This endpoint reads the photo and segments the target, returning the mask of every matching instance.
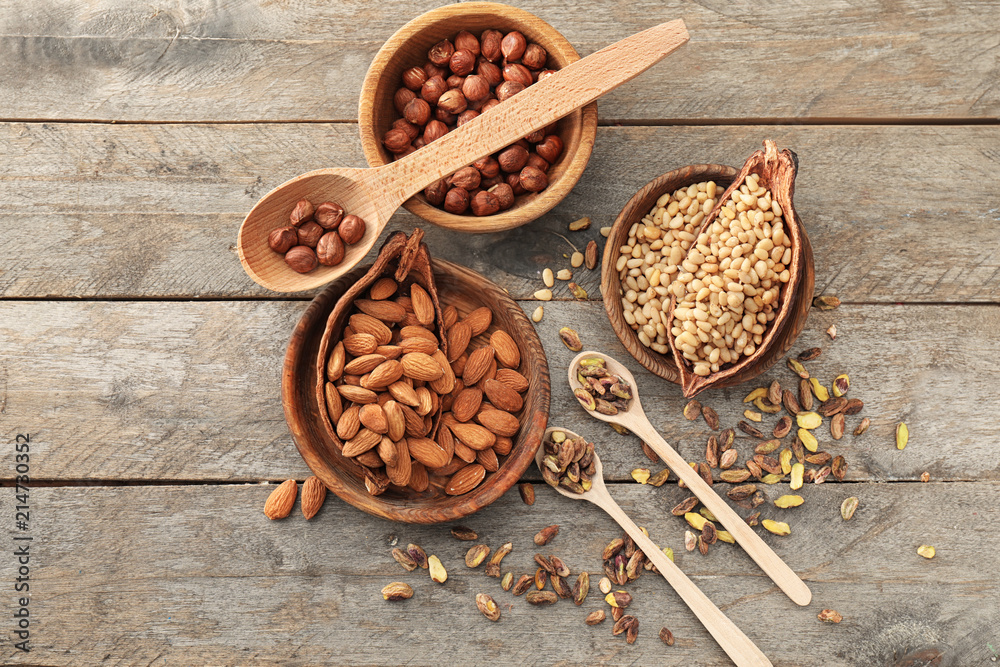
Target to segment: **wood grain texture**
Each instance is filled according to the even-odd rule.
[[[633,193],[657,175],[683,165],[700,163],[741,164],[765,136],[796,150],[801,158],[795,203],[814,247],[817,290],[857,302],[996,302],[1000,296],[1000,258],[995,241],[1000,185],[994,175],[1000,166],[1000,129],[993,127],[712,127],[600,128],[593,158],[576,189],[545,217],[525,227],[499,234],[459,235],[424,225],[432,254],[473,268],[506,288],[516,298],[525,298],[541,287],[541,269],[567,267],[573,247],[555,234],[563,234],[581,251],[591,237],[604,244],[597,227],[610,224]],[[0,295],[11,297],[242,297],[271,296],[243,275],[233,246],[241,219],[260,196],[290,177],[321,166],[364,166],[356,126],[304,124],[122,126],[0,123],[0,152],[9,157],[0,164],[0,241]],[[420,219],[401,210],[388,228],[410,232]],[[599,274],[577,271],[578,282],[597,299]],[[567,233],[566,224],[587,214],[595,222],[587,232]],[[571,298],[565,283],[557,283],[555,298]]]
[[[621,531],[599,508],[567,501],[538,485],[535,506],[525,506],[514,492],[464,522],[492,548],[510,540],[515,548],[502,565],[516,574],[534,572],[532,535],[544,525],[560,524],[560,534],[541,552],[559,555],[574,572],[589,570],[592,592],[580,608],[563,599],[549,608],[535,608],[503,591],[497,581],[461,562],[470,543],[456,541],[445,526],[403,526],[365,515],[330,496],[314,521],[304,522],[297,506],[289,519],[270,523],[261,512],[270,487],[232,486],[33,489],[32,634],[34,652],[23,655],[6,642],[0,650],[4,664],[84,665],[185,664],[485,664],[500,655],[514,663],[722,665],[726,657],[662,579],[648,572],[627,588],[636,600],[629,609],[641,622],[638,641],[630,646],[611,634],[611,620],[592,628],[582,624],[588,612],[607,607],[596,589],[602,548]],[[996,575],[1000,537],[982,508],[992,505],[1000,487],[995,483],[953,484],[850,484],[861,504],[852,522],[842,522],[837,509],[847,492],[835,484],[805,489],[806,504],[792,510],[766,509],[792,524],[792,534],[782,539],[762,531],[763,537],[808,581],[816,596],[812,605],[800,609],[787,600],[738,548],[717,543],[706,556],[682,550],[683,520],[663,511],[684,496],[680,489],[618,486],[610,492],[659,545],[674,548],[676,562],[779,667],[817,664],[858,667],[888,664],[910,651],[938,644],[961,665],[990,664],[987,645],[998,646],[995,600],[1000,593]],[[393,544],[414,542],[441,558],[450,575],[444,586],[431,582],[424,569],[407,574],[389,555]],[[416,592],[412,600],[390,605],[378,593],[389,581],[408,582]],[[475,609],[474,596],[481,591],[494,596],[502,611],[500,623],[488,623]],[[839,626],[820,623],[815,616],[823,608],[837,609],[845,618]],[[664,624],[675,633],[676,645],[666,648],[655,635]],[[12,582],[16,563],[11,556],[0,562],[0,577]],[[917,545],[935,544],[938,556],[930,562],[916,555]],[[13,503],[2,503],[0,517],[11,526]]]
[[[117,0],[90,0],[81,4],[52,0],[38,4],[6,0],[0,6],[0,50],[9,66],[0,71],[0,104],[5,118],[204,121],[263,120],[354,120],[363,77],[378,48],[405,22],[440,4],[436,2],[303,1],[291,4],[244,0],[206,5],[188,1],[153,8]],[[672,0],[666,3],[644,0],[625,4],[513,1],[561,31],[583,56],[656,23],[683,17],[692,33],[692,43],[650,77],[628,84],[600,106],[604,120],[743,118],[995,118],[1000,116],[996,32],[1000,11],[994,3],[973,1],[957,7],[943,0],[907,0],[895,4],[833,5],[817,11],[814,5],[784,1],[761,6],[717,1]],[[767,73],[767,87],[755,73]]]
[[[305,302],[0,302],[0,375],[3,379],[3,432],[9,441],[16,432],[35,433],[45,459],[34,473],[41,479],[172,480],[255,480],[305,476],[308,470],[292,445],[280,404],[281,361],[289,338]],[[980,306],[844,306],[831,312],[813,312],[795,350],[823,346],[824,354],[807,366],[827,384],[840,372],[851,375],[851,393],[867,403],[862,415],[847,418],[849,432],[865,414],[874,422],[865,436],[831,441],[826,423],[817,432],[823,448],[848,459],[848,480],[914,480],[927,470],[935,480],[1000,479],[1000,452],[993,444],[994,428],[983,412],[1000,401],[994,377],[1000,372],[1000,341],[981,335],[1000,326],[996,308]],[[687,422],[681,415],[684,402],[677,387],[646,372],[624,352],[607,322],[600,303],[551,303],[545,304],[545,317],[537,327],[553,378],[561,378],[573,354],[557,339],[560,326],[576,327],[586,346],[617,356],[633,373],[652,423],[687,461],[703,460],[708,429],[703,421]],[[626,480],[634,467],[660,469],[641,454],[637,438],[619,435],[585,415],[564,383],[553,384],[549,424],[572,430],[599,443],[607,479]],[[717,410],[724,428],[742,419],[743,397],[754,385],[705,392],[700,399]],[[896,422],[908,423],[911,443],[902,453],[893,446]],[[781,363],[759,379],[762,386],[775,378],[786,384],[797,378]],[[753,449],[749,438],[737,439],[742,461]],[[840,334],[832,344],[823,331],[836,322]],[[762,423],[768,429],[776,422],[776,414]],[[536,302],[521,302],[528,313]]]

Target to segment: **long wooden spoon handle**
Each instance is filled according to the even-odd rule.
[[[714,515],[734,538],[761,568],[795,604],[804,606],[810,603],[811,591],[795,573],[701,477],[658,433],[645,418],[629,420],[623,424],[650,446]]]
[[[400,203],[433,182],[480,158],[495,152],[534,131],[547,126],[633,78],[661,60],[689,39],[683,20],[675,20],[640,32],[608,46],[564,68],[522,91],[494,108],[406,157],[379,169],[385,173],[385,188],[393,190]]]
[[[609,495],[596,496],[592,501],[603,509],[624,529],[656,567],[737,666],[744,667],[764,667],[772,664],[754,643],[687,577],[637,526]]]

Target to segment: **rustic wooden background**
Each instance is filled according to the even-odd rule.
[[[593,593],[584,605],[534,609],[460,561],[465,549],[443,526],[417,527],[376,520],[331,497],[316,519],[269,522],[260,512],[271,482],[310,474],[291,443],[279,401],[279,372],[286,341],[312,295],[274,296],[243,274],[233,247],[239,222],[260,195],[298,173],[324,166],[364,166],[355,120],[361,80],[377,48],[403,23],[439,3],[420,0],[261,1],[0,0],[0,428],[4,442],[0,522],[14,536],[14,437],[31,433],[32,653],[13,648],[15,557],[0,555],[0,662],[25,665],[286,664],[650,664],[721,665],[727,659],[662,579],[648,574],[632,587],[641,635],[632,646],[582,618],[605,604]],[[667,512],[684,494],[672,484],[656,489],[632,483],[628,471],[646,462],[635,440],[584,418],[560,380],[570,354],[555,337],[560,325],[576,326],[588,346],[625,356],[603,314],[596,271],[581,277],[592,301],[574,302],[562,283],[539,326],[555,382],[552,411],[562,425],[598,440],[615,498],[778,665],[955,665],[992,665],[1000,655],[1000,534],[996,529],[1000,471],[995,412],[1000,401],[1000,179],[1000,6],[991,1],[806,2],[553,0],[513,2],[552,23],[584,54],[657,22],[683,17],[692,35],[690,45],[599,102],[601,124],[591,164],[573,193],[543,219],[509,233],[468,237],[426,228],[432,252],[480,271],[510,291],[530,313],[542,268],[568,266],[566,236],[581,249],[643,183],[663,172],[693,162],[740,164],[767,136],[799,152],[796,204],[816,249],[817,291],[845,301],[835,312],[813,312],[796,350],[819,344],[825,353],[810,366],[825,380],[846,371],[873,424],[867,435],[827,444],[850,462],[846,481],[804,488],[805,506],[782,512],[794,531],[786,538],[763,535],[815,592],[812,606],[798,609],[737,548],[719,544],[706,557],[682,551],[683,522]],[[531,535],[548,523],[563,526],[547,550],[599,578],[599,551],[618,531],[598,509],[566,501],[537,485],[538,503],[527,508],[513,492],[466,521],[492,546],[515,543],[505,563],[514,573],[533,571]],[[680,391],[630,364],[655,424],[692,461],[702,455],[707,428],[682,419]],[[413,541],[441,557],[451,574],[445,586],[401,570],[388,554],[393,544]],[[728,426],[738,420],[746,387],[704,395]],[[383,602],[377,591],[393,579],[410,582],[417,594],[401,605]],[[475,611],[475,593],[493,593],[504,615],[491,625]],[[895,423],[909,423],[911,444],[901,453],[892,444]],[[838,506],[849,494],[861,498],[853,521],[840,520]],[[589,231],[569,235],[565,224],[586,214],[596,222]],[[840,626],[817,621],[823,607],[843,613]],[[409,231],[420,221],[401,211],[391,227]],[[665,624],[678,639],[669,649],[655,635]],[[938,547],[932,562],[915,554],[924,543]],[[762,379],[792,380],[778,367]],[[840,334],[832,343],[823,332],[834,322]]]

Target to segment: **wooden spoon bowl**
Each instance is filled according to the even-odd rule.
[[[701,181],[713,180],[723,189],[728,188],[739,171],[731,166],[712,164],[697,164],[676,169],[659,176],[648,183],[633,196],[618,215],[606,242],[602,262],[602,290],[604,306],[615,333],[627,351],[644,367],[653,373],[673,383],[680,384],[680,375],[672,355],[659,353],[641,344],[636,331],[624,319],[621,282],[615,269],[620,247],[626,244],[631,227],[645,217],[662,195]],[[813,257],[810,242],[803,226],[800,231],[802,243],[802,276],[792,296],[793,300],[789,316],[775,336],[767,351],[752,364],[712,385],[719,387],[731,387],[750,380],[766,372],[788,352],[803,329],[811,306],[815,277]]]
[[[356,268],[333,283],[313,300],[293,332],[285,357],[282,384],[282,399],[287,422],[298,450],[309,467],[331,491],[348,503],[368,513],[395,521],[428,524],[454,520],[468,515],[492,503],[517,482],[533,461],[547,423],[551,390],[545,353],[532,324],[518,305],[500,287],[468,269],[437,258],[432,263],[441,306],[454,305],[462,316],[481,306],[489,307],[493,314],[493,322],[488,330],[472,341],[471,346],[478,347],[499,327],[513,337],[521,352],[521,364],[518,369],[530,382],[519,419],[521,425],[510,452],[503,458],[497,472],[489,473],[483,482],[469,493],[450,497],[434,486],[421,493],[390,486],[381,496],[368,494],[360,467],[341,455],[316,395],[317,357],[328,318],[338,300],[352,284],[364,275],[368,267]]]
[[[459,31],[468,30],[478,37],[486,29],[495,29],[505,32],[519,30],[529,42],[536,42],[549,53],[547,68],[558,70],[579,59],[579,55],[567,39],[545,21],[521,9],[497,3],[473,2],[447,5],[428,12],[410,21],[390,37],[375,56],[363,83],[359,106],[359,128],[362,146],[368,164],[374,168],[392,162],[392,156],[382,145],[382,138],[399,116],[394,107],[393,96],[401,85],[401,75],[408,68],[425,64],[429,47],[444,39],[452,39]],[[456,215],[429,204],[421,192],[403,204],[406,209],[433,224],[458,231],[482,233],[502,231],[526,224],[546,213],[568,195],[580,178],[589,160],[596,136],[597,122],[597,106],[595,102],[573,112],[557,123],[557,133],[564,143],[564,152],[548,171],[549,185],[543,192],[518,195],[513,207],[491,216]]]

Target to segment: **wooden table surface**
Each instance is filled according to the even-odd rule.
[[[582,619],[605,604],[595,590],[583,606],[531,607],[461,561],[466,548],[443,527],[396,524],[363,514],[331,495],[315,520],[268,521],[260,511],[273,483],[310,474],[292,444],[279,399],[279,374],[287,339],[313,294],[277,295],[259,288],[242,272],[234,247],[238,223],[260,195],[293,176],[318,166],[364,166],[355,120],[360,83],[376,50],[399,26],[438,3],[424,0],[264,1],[0,0],[0,427],[4,444],[0,514],[7,536],[0,562],[0,663],[33,665],[468,664],[726,665],[728,660],[662,578],[648,573],[630,587],[642,628],[634,645]],[[571,354],[556,338],[560,325],[577,327],[587,345],[626,359],[599,302],[598,272],[577,272],[592,301],[575,302],[562,282],[538,327],[553,375],[552,420],[597,441],[617,500],[777,665],[950,665],[993,665],[1000,654],[997,409],[1000,404],[1000,6],[990,1],[779,2],[514,1],[558,28],[584,55],[657,22],[685,18],[692,40],[676,54],[599,102],[600,125],[590,165],[572,194],[545,217],[512,232],[471,237],[425,227],[433,254],[470,266],[505,287],[530,313],[542,268],[569,265],[563,255],[599,236],[635,190],[656,175],[689,163],[739,164],[768,137],[800,155],[795,203],[816,251],[816,293],[839,296],[840,309],[812,313],[796,349],[824,348],[810,367],[825,381],[846,372],[873,425],[866,435],[823,444],[849,461],[847,479],[802,489],[806,504],[795,510],[761,509],[792,524],[791,536],[761,535],[807,581],[815,597],[807,609],[790,603],[739,548],[720,543],[707,556],[683,551],[684,522],[667,511],[686,494],[671,482],[659,489],[633,483],[629,470],[649,464],[635,440],[585,418],[560,380]],[[504,565],[516,574],[534,571],[532,535],[546,524],[562,527],[545,551],[600,577],[600,550],[620,531],[595,506],[567,502],[540,484],[531,508],[513,492],[465,521],[489,545],[515,544]],[[702,458],[707,426],[682,419],[680,391],[627,359],[654,422],[689,461]],[[390,557],[391,546],[411,541],[440,556],[451,574],[444,586],[402,570]],[[30,433],[30,522],[16,526],[16,435]],[[702,395],[730,427],[740,418],[746,386]],[[384,603],[378,590],[394,579],[412,584],[416,596],[405,603]],[[502,621],[489,624],[474,608],[477,592],[491,593],[502,606]],[[20,608],[30,610],[30,654],[16,648]],[[851,494],[861,501],[854,519],[844,523],[837,508]],[[892,435],[899,420],[910,425],[909,446],[898,452]],[[25,566],[30,570],[30,604],[13,589]],[[421,221],[403,210],[390,228],[410,230]],[[587,214],[595,226],[571,235],[565,225]],[[816,620],[825,607],[844,615],[838,626]],[[656,637],[663,625],[678,638],[670,648]],[[761,378],[793,381],[782,365]],[[921,543],[937,547],[933,561],[916,555]],[[28,566],[13,553],[29,543]],[[784,484],[765,488],[772,499],[788,489]]]

